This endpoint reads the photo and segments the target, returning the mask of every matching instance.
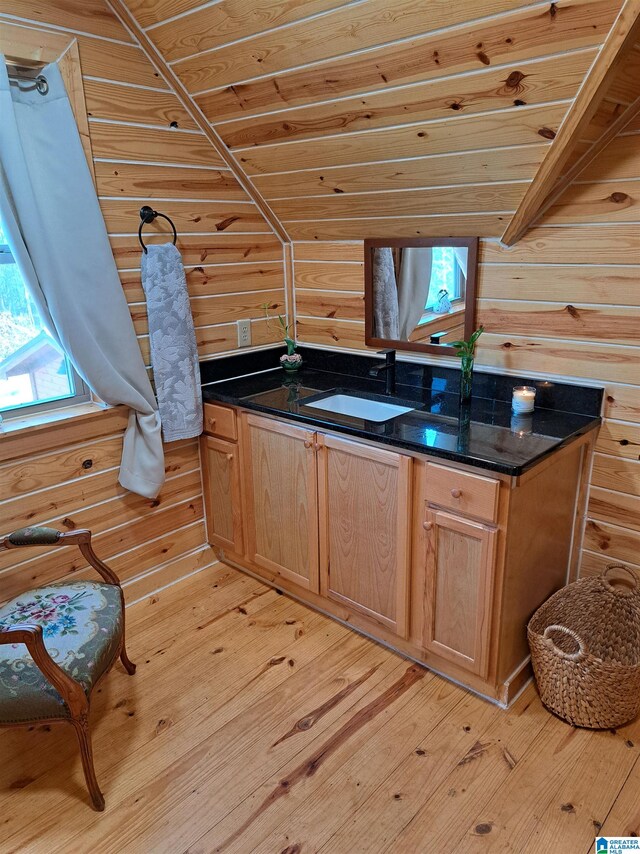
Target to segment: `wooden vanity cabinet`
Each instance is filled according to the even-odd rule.
[[[408,630],[409,560],[411,525],[411,458],[395,452],[323,434],[318,452],[321,591],[323,596],[333,599],[374,619],[401,637],[406,637]]]
[[[531,676],[525,626],[532,613],[551,593],[576,576],[586,498],[586,481],[595,435],[594,431],[579,438],[518,477],[488,472],[457,462],[447,462],[315,430],[283,420],[216,404],[204,422],[209,433],[201,439],[208,537],[222,560],[232,563],[486,696],[507,705]]]
[[[318,513],[316,449],[317,437],[315,431],[243,412],[241,419],[241,437],[244,461],[245,521],[248,560],[253,564],[293,582],[302,588],[315,592],[319,591]]]

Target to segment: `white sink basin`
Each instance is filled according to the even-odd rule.
[[[317,401],[303,404],[308,407],[375,422],[382,422],[412,411],[414,408],[343,394],[334,394]]]

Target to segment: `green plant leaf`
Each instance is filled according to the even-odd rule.
[[[475,344],[484,330],[484,326],[480,326],[477,330],[474,331],[468,340],[463,340],[451,342],[451,346],[457,348],[456,355],[462,359],[467,358],[473,358],[474,354]]]
[[[480,336],[484,331],[484,327],[480,326],[471,336],[469,342],[472,345],[476,343]]]

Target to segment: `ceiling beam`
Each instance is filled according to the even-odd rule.
[[[225,163],[236,179],[259,209],[267,222],[281,241],[286,244],[291,242],[288,233],[266,200],[229,150],[217,132],[211,125],[182,82],[165,60],[163,56],[145,33],[122,0],[107,0],[108,5],[116,16],[137,41],[145,54],[165,80],[191,118],[204,134],[208,141]]]
[[[556,196],[555,189],[575,146],[579,142],[607,93],[621,61],[637,40],[640,33],[640,0],[626,0],[588,74],[585,78],[547,153],[502,237],[502,243],[509,246],[517,242],[530,227],[542,209],[546,207],[550,194]]]
[[[536,219],[540,218],[547,210],[557,202],[564,192],[599,155],[624,129],[640,112],[640,95],[620,115],[617,119],[608,126],[604,132],[562,177],[556,184],[537,214]]]

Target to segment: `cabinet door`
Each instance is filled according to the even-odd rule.
[[[318,548],[316,435],[313,431],[250,414],[242,414],[242,433],[247,510],[246,526],[248,546],[248,558],[257,566],[278,574],[304,588],[318,593]]]
[[[408,629],[408,572],[411,507],[410,479],[411,459],[393,452],[329,436],[322,436],[319,457],[321,588],[323,594],[373,618],[402,637],[406,637]]]
[[[442,511],[427,509],[424,525],[426,532],[426,567],[425,616],[423,643],[426,649],[475,673],[486,677],[490,633],[492,590],[497,531],[485,525],[458,517]]]
[[[201,439],[201,446],[203,466],[208,539],[210,543],[240,555],[243,553],[242,511],[241,507],[240,474],[237,445],[205,435]]]

